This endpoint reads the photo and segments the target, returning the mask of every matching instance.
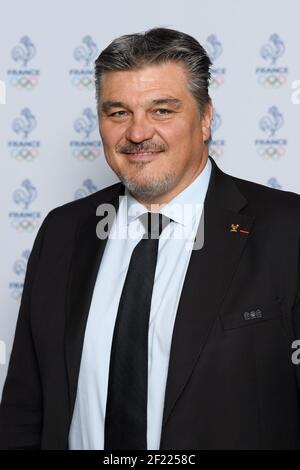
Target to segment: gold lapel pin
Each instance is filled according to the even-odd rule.
[[[251,232],[245,230],[239,229],[239,224],[231,224],[230,232],[239,233],[237,232],[241,233],[248,234]]]
[[[239,224],[231,224],[231,227],[230,232],[236,232],[236,233],[238,232]]]

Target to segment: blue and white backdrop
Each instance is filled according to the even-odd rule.
[[[74,2],[67,0],[38,1],[2,0],[0,38],[0,169],[1,173],[0,290],[1,301],[0,318],[0,396],[6,374],[29,254],[39,226],[50,209],[69,201],[83,197],[118,180],[106,163],[98,133],[93,78],[93,62],[98,54],[113,38],[122,34],[140,31],[156,26],[164,26],[182,30],[196,37],[206,48],[214,63],[211,93],[214,103],[213,138],[210,151],[223,171],[281,190],[300,192],[300,165],[299,158],[300,136],[300,93],[299,30],[300,2],[296,0],[277,2],[270,0],[246,2],[235,0],[213,0],[209,2],[201,0],[154,0],[147,2],[132,0],[108,2],[93,0]]]

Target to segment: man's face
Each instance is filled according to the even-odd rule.
[[[210,136],[211,105],[208,105],[200,120],[196,100],[187,88],[187,77],[182,65],[172,62],[166,64],[149,66],[133,71],[115,71],[106,73],[103,77],[100,101],[99,128],[104,148],[105,156],[108,164],[133,195],[140,201],[158,203],[167,202],[184,189],[202,170],[207,160],[207,146],[204,142]]]

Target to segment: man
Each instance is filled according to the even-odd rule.
[[[300,448],[299,397],[299,368],[292,359],[292,342],[300,336],[299,247],[300,233],[300,196],[276,190],[224,174],[208,154],[212,106],[208,93],[210,59],[198,42],[184,33],[164,28],[156,28],[140,34],[127,35],[116,39],[99,55],[95,68],[100,132],[107,162],[121,181],[88,197],[52,210],[42,224],[30,257],[12,352],[1,405],[0,424],[1,448],[72,449],[291,449]],[[204,245],[195,246],[200,227],[204,229]],[[111,224],[107,215],[112,206],[117,211]]]

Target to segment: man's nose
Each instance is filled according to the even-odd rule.
[[[127,127],[125,136],[129,140],[136,143],[144,141],[152,138],[154,134],[154,130],[152,125],[148,121],[146,116],[134,116]]]

